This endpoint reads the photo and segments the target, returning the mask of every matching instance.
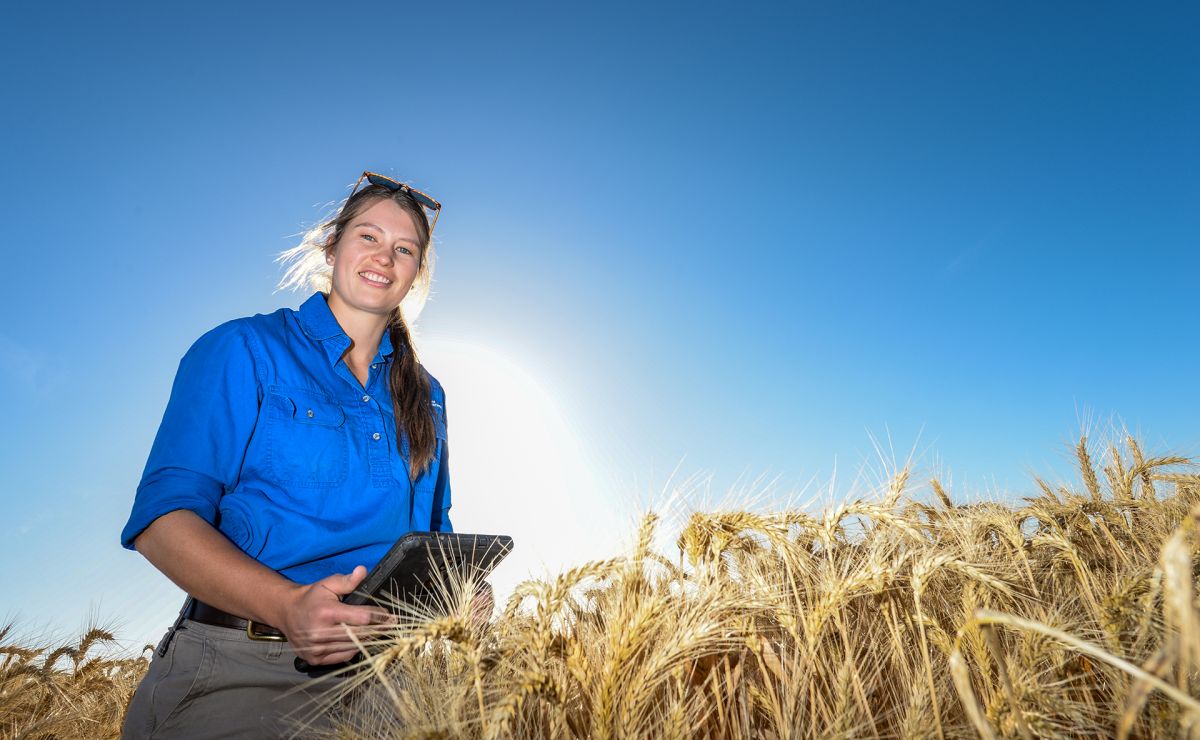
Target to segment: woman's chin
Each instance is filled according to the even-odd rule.
[[[380,315],[387,315],[399,305],[399,300],[392,301],[379,297],[374,297],[373,300],[368,300],[362,301],[358,304],[358,308],[365,312]]]

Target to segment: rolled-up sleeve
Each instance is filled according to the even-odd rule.
[[[133,541],[157,518],[172,511],[187,509],[216,526],[220,497],[235,486],[257,420],[262,394],[255,359],[255,347],[240,321],[228,321],[199,338],[181,360],[166,409],[136,493],[131,515],[120,536],[123,548],[134,549]]]

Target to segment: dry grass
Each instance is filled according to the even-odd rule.
[[[1199,737],[1200,725],[1200,619],[1197,596],[1200,472],[1192,460],[1175,457],[1146,458],[1132,439],[1100,451],[1083,439],[1078,448],[1079,490],[1037,481],[1041,494],[1017,504],[957,504],[937,480],[925,492],[912,490],[903,471],[875,493],[819,513],[726,511],[693,513],[666,547],[655,547],[662,521],[648,514],[628,555],[569,569],[553,580],[524,582],[490,625],[471,622],[468,584],[454,588],[442,609],[414,610],[396,634],[371,646],[368,668],[344,686],[336,712],[340,737],[747,737]],[[111,735],[140,668],[138,661],[89,665],[83,645],[51,661],[7,647],[2,710],[7,729],[32,736]]]
[[[0,736],[18,738],[85,738],[118,737],[125,709],[148,665],[148,657],[131,658],[104,654],[116,641],[109,630],[98,627],[89,628],[77,643],[55,646],[17,644],[11,624],[0,629]]]
[[[998,503],[956,505],[940,483],[931,481],[929,497],[915,495],[903,470],[875,494],[819,513],[719,511],[692,514],[667,554],[653,549],[659,517],[648,514],[629,556],[573,568],[551,581],[521,584],[499,618],[483,628],[471,625],[466,599],[451,597],[450,614],[428,625],[418,615],[378,652],[341,712],[343,737],[918,737],[1200,737],[1200,618],[1196,597],[1200,478],[1192,460],[1176,457],[1145,458],[1133,439],[1097,452],[1084,438],[1077,448],[1080,490],[1037,482],[1042,493],[1015,506]]]

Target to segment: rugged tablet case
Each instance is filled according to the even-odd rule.
[[[399,539],[372,570],[357,591],[342,598],[344,603],[355,605],[373,604],[396,599],[403,601],[426,596],[437,591],[438,581],[446,583],[446,571],[452,570],[478,580],[483,578],[513,549],[512,537],[501,535],[425,532],[412,532]]]
[[[445,581],[447,570],[452,569],[477,579],[485,577],[513,548],[513,539],[507,535],[493,535],[426,532],[412,532],[399,539],[371,571],[358,590],[342,598],[342,602],[352,605],[385,604],[397,599],[402,601],[425,600],[432,594],[436,594],[439,580]],[[359,655],[350,661],[326,666],[312,666],[297,656],[294,660],[296,670],[317,677],[359,661],[363,656]]]

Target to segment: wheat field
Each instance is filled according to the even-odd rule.
[[[1079,485],[1052,485],[1035,478],[1040,494],[1011,503],[956,504],[936,479],[916,486],[903,469],[873,493],[814,513],[798,508],[764,512],[730,509],[694,513],[664,542],[659,515],[645,515],[632,550],[608,560],[577,565],[554,578],[521,583],[498,616],[485,625],[470,619],[471,583],[450,585],[442,614],[410,608],[396,631],[371,643],[365,667],[330,693],[321,711],[335,715],[338,737],[820,738],[843,737],[1200,737],[1200,612],[1196,599],[1200,472],[1192,459],[1174,456],[1146,457],[1133,439],[1099,447],[1082,438],[1077,448]],[[1,641],[0,707],[6,732],[25,737],[112,736],[145,661],[87,659],[89,645],[110,635],[89,633],[80,644],[51,654]]]
[[[77,643],[52,646],[32,644],[27,640],[18,640],[12,624],[0,629],[0,732],[4,737],[25,738],[102,738],[119,736],[125,709],[149,662],[145,657],[115,657],[104,653],[117,642],[111,631],[98,627],[89,628]]]

